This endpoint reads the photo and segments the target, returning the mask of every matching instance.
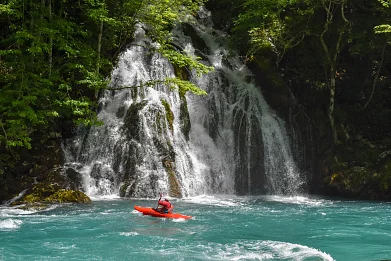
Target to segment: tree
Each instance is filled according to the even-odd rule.
[[[204,0],[162,0],[81,0],[77,1],[65,0],[60,1],[50,0],[33,1],[19,0],[5,0],[0,5],[0,25],[2,29],[0,34],[0,146],[10,150],[14,147],[24,147],[31,148],[32,138],[38,134],[60,131],[62,123],[66,120],[71,120],[77,124],[98,124],[95,112],[96,102],[99,90],[107,86],[106,78],[110,73],[120,51],[132,39],[135,23],[143,23],[149,28],[148,33],[162,47],[157,50],[178,66],[187,66],[203,73],[211,69],[177,50],[170,44],[171,38],[170,30],[174,24],[186,20],[187,15],[194,15]],[[189,82],[167,78],[167,84],[188,90],[203,93]]]
[[[237,29],[243,30],[242,27],[247,29],[251,38],[251,45],[250,54],[266,48],[271,48],[276,55],[276,63],[277,68],[287,52],[298,46],[305,38],[317,36],[319,40],[320,46],[319,47],[323,50],[324,84],[329,90],[329,105],[328,114],[334,142],[337,143],[337,137],[334,117],[336,84],[336,75],[341,51],[346,41],[346,35],[351,24],[346,17],[345,7],[347,4],[347,0],[323,0],[319,1],[305,0],[289,1],[247,0],[245,3],[245,13],[241,15],[237,21]],[[317,84],[319,87],[323,84]]]
[[[327,83],[329,90],[329,105],[328,114],[332,132],[333,136],[334,143],[335,145],[338,141],[334,117],[335,104],[336,82],[336,75],[338,66],[339,56],[341,52],[342,47],[345,34],[350,25],[350,23],[345,15],[345,7],[347,0],[340,0],[336,1],[332,0],[322,0],[321,3],[324,9],[326,14],[326,18],[324,24],[324,29],[320,35],[320,41],[322,45],[325,55],[326,59],[325,70],[325,75]],[[330,40],[328,43],[325,40],[325,34],[330,30],[330,26],[335,20],[338,13],[340,17],[339,23],[342,24],[339,28],[338,36],[333,44]]]
[[[286,52],[299,44],[308,33],[308,25],[313,14],[313,10],[303,5],[306,1],[299,0],[293,1],[277,0],[279,1],[267,0],[247,0],[243,5],[243,11],[238,17],[235,23],[234,33],[242,35],[248,33],[249,39],[249,49],[246,54],[247,59],[252,59],[256,53],[265,50],[271,50],[276,56],[275,60],[278,67]]]
[[[384,24],[376,26],[374,28],[376,34],[384,34],[386,39],[382,49],[380,62],[375,75],[372,86],[372,90],[368,100],[363,107],[363,109],[366,109],[372,100],[376,86],[378,80],[382,69],[383,64],[387,45],[391,43],[390,39],[391,29],[391,25],[387,24]],[[390,8],[391,6],[391,0],[379,0],[380,3],[386,8]]]

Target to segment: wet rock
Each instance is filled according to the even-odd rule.
[[[69,186],[70,189],[77,190],[82,188],[82,177],[81,173],[76,170],[72,168],[69,168],[65,171]]]
[[[196,31],[190,24],[186,23],[184,24],[183,25],[183,30],[184,34],[190,37],[195,48],[202,52],[202,53],[206,53],[208,52],[208,48],[207,45],[203,39],[198,35]]]
[[[190,117],[188,109],[186,97],[184,93],[180,93],[180,113],[179,117],[181,124],[181,130],[185,137],[188,142],[189,139],[189,135],[191,128],[191,124]]]
[[[162,99],[161,102],[165,109],[166,113],[166,118],[168,125],[169,128],[171,132],[172,134],[174,130],[173,125],[174,119],[174,115],[171,109],[169,104],[166,100]]]
[[[182,196],[181,189],[180,191],[180,186],[176,177],[174,165],[174,162],[172,161],[168,158],[162,160],[163,165],[167,171],[169,184],[169,195],[172,197],[181,198]]]
[[[120,106],[122,107],[119,107],[117,112],[116,113],[116,117],[118,118],[122,118],[125,114],[126,109],[125,106]]]
[[[44,199],[44,202],[55,203],[91,203],[91,200],[87,195],[80,191],[70,190],[60,189],[53,194],[48,197]]]
[[[27,194],[27,195],[16,201],[11,204],[13,206],[17,206],[21,205],[22,208],[45,209],[49,204],[54,203],[90,203],[91,201],[89,197],[81,191],[75,190],[70,190],[61,188],[59,184],[55,183],[37,183]]]
[[[128,140],[132,140],[133,139],[139,141],[140,141],[140,131],[141,127],[140,125],[141,123],[139,113],[147,104],[149,102],[147,101],[146,100],[138,103],[133,103],[129,108],[125,116],[123,130],[124,130]]]

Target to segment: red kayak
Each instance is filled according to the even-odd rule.
[[[135,206],[133,208],[140,212],[144,214],[142,215],[149,215],[154,217],[169,218],[179,218],[188,219],[192,218],[191,216],[181,215],[183,214],[174,213],[170,212],[166,214],[158,212],[152,208],[147,207]]]

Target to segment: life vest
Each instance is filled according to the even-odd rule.
[[[169,209],[170,209],[172,205],[171,204],[169,201],[161,200],[160,201],[159,199],[158,204],[163,206],[164,208]]]

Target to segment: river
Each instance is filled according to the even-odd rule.
[[[158,260],[162,258],[168,260],[301,260],[305,261],[326,260],[358,261],[391,259],[391,203],[375,202],[351,201],[299,196],[291,197],[275,196],[242,197],[232,196],[200,196],[172,201],[176,212],[194,216],[189,220],[164,219],[144,216],[133,209],[134,205],[155,207],[157,201],[148,199],[95,199],[92,204],[82,205],[73,204],[55,205],[48,210],[37,212],[5,207],[0,208],[0,260]]]

